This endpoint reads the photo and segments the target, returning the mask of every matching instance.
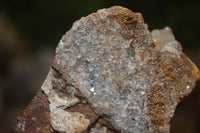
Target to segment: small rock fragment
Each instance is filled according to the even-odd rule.
[[[50,114],[48,98],[40,89],[37,94],[33,99],[29,105],[27,107],[17,118],[18,119],[13,122],[13,128],[14,132],[19,133],[34,133],[39,132],[37,133],[43,132],[47,132],[54,133],[55,130],[52,129],[50,122]]]
[[[176,107],[179,102],[192,91],[200,77],[200,73],[198,69],[189,58],[184,55],[181,45],[175,38],[169,26],[164,29],[149,32],[140,13],[135,13],[123,7],[115,6],[110,8],[99,10],[98,12],[82,18],[74,23],[72,27],[62,38],[56,49],[56,55],[47,77],[41,88],[48,98],[49,104],[50,124],[53,129],[59,132],[74,133],[88,132],[93,133],[110,133],[115,132],[128,133],[132,132],[145,133],[161,132],[166,133],[170,132],[170,127],[169,122],[174,113]],[[18,122],[15,131],[22,131],[29,127]]]

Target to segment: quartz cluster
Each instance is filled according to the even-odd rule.
[[[140,13],[135,13],[123,7],[115,6],[110,8],[100,10],[75,22],[70,30],[63,36],[56,49],[56,54],[48,75],[41,88],[42,91],[40,95],[45,95],[48,99],[49,117],[47,119],[52,128],[48,131],[56,131],[70,133],[79,133],[83,132],[96,133],[134,133],[132,132],[142,133],[161,132],[166,133],[170,131],[170,119],[173,115],[176,107],[179,102],[192,91],[200,77],[200,73],[197,67],[193,64],[189,58],[184,55],[181,45],[174,37],[173,33],[169,27],[159,30],[154,30],[150,32]],[[20,125],[25,121],[18,119],[15,123],[15,131],[20,131]],[[30,104],[28,108],[38,105]]]

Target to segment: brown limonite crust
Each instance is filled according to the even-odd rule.
[[[13,126],[14,132],[20,133],[23,132],[35,133],[36,132],[51,132],[53,133],[54,131],[51,126],[50,123],[50,114],[48,98],[42,91],[41,88],[37,93],[37,94],[30,103],[27,107],[17,118],[18,119],[13,122]]]

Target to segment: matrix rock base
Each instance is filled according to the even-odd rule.
[[[125,8],[115,6],[110,8],[99,10],[98,12],[82,18],[74,23],[72,27],[62,38],[57,47],[55,57],[47,77],[37,95],[23,113],[15,120],[14,129],[17,132],[49,132],[84,133],[131,133],[135,132],[140,133],[153,133],[157,132],[168,133],[170,129],[169,121],[173,116],[177,104],[186,96],[191,93],[200,77],[200,73],[198,69],[182,51],[181,45],[175,38],[169,27],[159,30],[148,31],[147,27],[140,13],[135,13]]]

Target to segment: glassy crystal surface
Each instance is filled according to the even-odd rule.
[[[84,97],[89,102],[96,113],[102,116],[114,126],[118,130],[124,133],[135,132],[153,132],[157,131],[164,132],[169,132],[169,122],[180,99],[187,95],[192,91],[198,78],[193,71],[197,69],[188,58],[187,62],[192,65],[192,69],[188,67],[188,64],[184,62],[185,56],[182,52],[181,44],[175,40],[173,33],[169,27],[161,30],[154,30],[151,34],[148,30],[140,13],[135,13],[125,8],[115,6],[107,9],[103,9],[86,17],[83,17],[74,23],[72,27],[62,38],[56,50],[56,54],[54,62],[52,66],[63,75],[65,80],[80,92],[76,97]]]

